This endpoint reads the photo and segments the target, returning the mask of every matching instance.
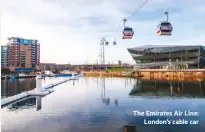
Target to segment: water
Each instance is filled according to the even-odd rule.
[[[72,81],[60,85],[55,88],[55,92],[45,97],[30,97],[14,103],[13,104],[1,109],[2,119],[1,127],[3,132],[11,131],[20,132],[97,132],[123,132],[123,127],[128,124],[133,123],[136,125],[138,132],[182,132],[180,131],[189,132],[205,132],[205,87],[204,83],[198,82],[180,82],[158,81],[145,81],[132,79],[118,78],[82,78],[74,82]],[[156,116],[152,117],[140,116],[134,116],[133,110],[146,111],[146,110],[153,111],[162,111],[173,112],[176,110],[183,111],[194,111],[199,112],[199,116],[194,117],[176,116]],[[164,119],[175,120],[179,119],[192,120],[199,120],[199,125],[148,125],[144,124],[144,119]],[[6,92],[2,92],[4,96],[13,96],[12,90]],[[17,89],[17,87],[11,87],[10,82],[6,82],[9,89]],[[54,79],[44,80],[44,83],[48,83],[52,81],[56,81],[55,77]],[[32,87],[34,88],[36,84],[31,83]],[[26,82],[35,80],[25,80]],[[4,86],[1,88],[6,91]],[[105,100],[109,97],[110,101]],[[115,99],[119,100],[116,103]]]
[[[1,80],[1,97],[2,99],[8,97],[18,94],[24,91],[32,90],[32,89],[36,88],[36,82],[35,78],[27,78],[25,79],[13,79]],[[52,82],[59,82],[57,81],[64,79],[62,78],[44,78],[46,79],[42,79],[42,84],[43,86]]]
[[[27,91],[35,88],[35,79],[30,79],[31,78],[27,79],[17,79],[19,80],[13,79],[1,80],[1,98],[4,98],[9,97],[15,95],[24,91]]]

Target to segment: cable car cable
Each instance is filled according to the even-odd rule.
[[[123,19],[127,21],[129,19],[141,9],[149,0],[147,0],[134,12],[126,19]]]
[[[141,9],[149,0],[147,0],[138,8],[136,8],[138,9],[134,12],[128,17],[126,18],[128,19],[123,19],[123,24],[125,28],[125,22],[129,19]],[[121,24],[121,23],[120,22],[120,24]],[[118,27],[118,24],[117,25]]]
[[[133,28],[129,27],[126,27],[125,24],[128,19],[129,19],[141,9],[149,0],[146,0],[139,8],[126,19],[123,19],[124,24],[123,22],[124,26],[123,35],[122,39],[132,39],[134,35],[134,33]]]
[[[128,19],[123,19],[123,24],[125,29],[126,27],[125,26],[125,22],[138,12],[149,0],[146,0],[139,8],[138,7],[136,11],[135,9],[135,13],[134,11],[129,17],[126,18]],[[131,29],[132,33],[133,35],[134,33],[133,29],[128,27],[130,31]]]
[[[126,18],[128,19],[123,19],[123,21],[127,21],[129,19],[141,9],[149,0],[146,0],[139,8],[128,17]],[[118,26],[122,24],[120,23],[118,24],[115,25]]]
[[[129,19],[141,9],[149,0],[146,0],[139,8],[128,17],[126,18],[128,19],[123,19],[123,24],[125,28],[125,22]]]

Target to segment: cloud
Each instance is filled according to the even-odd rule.
[[[205,13],[205,5],[201,6],[198,6],[194,9],[199,13]]]
[[[195,1],[189,0],[184,0],[180,1],[174,0],[154,0],[148,1],[144,7],[127,22],[127,25],[132,27],[135,31],[135,35],[132,40],[122,40],[122,33],[123,25],[122,20],[134,12],[145,0],[129,0],[125,1],[119,0],[86,0],[88,1],[80,0],[17,0],[4,1],[3,15],[1,21],[1,31],[2,35],[1,43],[6,43],[6,38],[13,36],[21,36],[27,38],[39,39],[41,46],[41,62],[72,63],[85,63],[86,60],[89,63],[96,63],[97,59],[99,60],[100,46],[100,38],[105,36],[110,43],[105,49],[107,62],[117,63],[118,59],[124,62],[134,62],[126,49],[131,47],[135,47],[139,45],[158,44],[177,44],[189,41],[189,44],[194,43],[196,41],[196,37],[204,34],[205,27],[202,26],[205,18],[203,13],[198,13],[200,8],[201,10],[204,4],[205,6],[204,0]],[[166,10],[170,12],[170,20],[174,28],[173,35],[169,37],[160,37],[156,35],[156,28],[159,22],[165,19],[165,15],[163,14]],[[117,46],[112,45],[112,41],[117,40]],[[203,37],[196,42],[198,43],[203,43]]]

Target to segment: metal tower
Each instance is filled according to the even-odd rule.
[[[105,64],[105,53],[104,46],[107,45],[108,45],[108,43],[105,38],[102,38],[101,41],[100,46],[101,44],[101,48],[100,52],[101,50],[100,54],[101,60],[101,64]]]

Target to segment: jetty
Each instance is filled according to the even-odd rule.
[[[26,91],[21,93],[7,98],[3,98],[1,101],[1,107],[3,107],[9,104],[17,101],[30,96],[45,96],[53,92],[54,92],[54,87],[59,85],[68,81],[75,80],[76,80],[84,75],[82,74],[74,74],[70,77],[68,77],[65,79],[55,83],[51,83],[47,85],[43,86],[42,85],[42,78],[41,80],[42,76],[41,75],[37,75],[36,78],[36,88],[32,90]]]

